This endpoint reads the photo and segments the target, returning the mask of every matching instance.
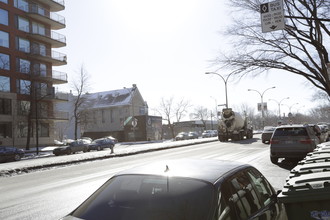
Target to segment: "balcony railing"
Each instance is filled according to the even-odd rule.
[[[36,19],[40,20],[51,25],[52,29],[60,29],[65,27],[65,18],[57,13],[51,12],[50,11],[35,4],[29,4],[27,7],[29,8],[19,8],[21,9],[28,12],[30,15]]]
[[[68,82],[67,79],[67,74],[62,72],[46,69],[48,70],[43,71],[39,70],[32,70],[34,78],[35,77],[37,77],[44,80],[47,80],[53,83],[54,84],[63,84]]]
[[[44,4],[47,4],[50,8],[51,11],[57,11],[64,10],[64,0],[35,0]]]
[[[37,39],[42,40],[49,43],[54,47],[56,48],[65,46],[66,44],[66,37],[63,35],[53,31],[47,28],[43,29],[40,29],[36,27],[29,28],[29,27],[23,29],[21,26],[21,30],[31,30],[28,32],[32,35],[31,36]]]
[[[51,50],[52,49],[45,49],[38,46],[32,46],[30,50],[30,53],[33,57],[34,55],[36,59],[39,59],[43,61],[50,62],[54,65],[56,66],[61,65],[65,65],[67,62],[67,57],[65,54]]]

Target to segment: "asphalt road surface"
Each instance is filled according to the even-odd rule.
[[[72,165],[48,169],[25,174],[8,177],[0,177],[0,219],[6,220],[15,219],[33,219],[35,220],[58,219],[66,215],[74,209],[109,178],[115,173],[124,169],[154,161],[182,158],[219,159],[239,161],[252,164],[263,173],[273,186],[277,190],[281,189],[286,179],[294,165],[283,163],[279,166],[272,164],[269,159],[269,145],[262,144],[259,138],[255,138],[250,140],[245,140],[233,143],[229,142],[223,143],[217,141],[208,143],[158,151],[122,157],[118,157]]]

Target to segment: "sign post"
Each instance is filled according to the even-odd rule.
[[[284,13],[283,4],[282,0],[275,0],[277,1],[270,2],[263,4],[260,5],[261,19],[262,32],[264,33],[279,30],[283,30],[285,26],[284,19]]]

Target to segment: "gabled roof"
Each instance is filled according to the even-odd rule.
[[[89,108],[101,108],[117,106],[130,105],[132,100],[132,96],[135,92],[136,89],[137,91],[137,87],[134,87],[130,88],[125,88],[116,90],[100,92],[96,93],[91,93],[84,95],[84,98],[86,98],[86,102],[84,102],[84,105]]]

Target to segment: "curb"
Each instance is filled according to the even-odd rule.
[[[87,162],[112,158],[117,157],[123,157],[128,156],[157,151],[175,148],[184,147],[195,145],[212,142],[218,141],[217,139],[214,139],[210,140],[206,140],[202,142],[188,143],[186,143],[178,145],[146,149],[142,150],[138,150],[133,152],[118,154],[112,154],[104,156],[97,156],[92,158],[88,158],[69,161],[60,162],[48,164],[43,165],[29,166],[22,168],[16,168],[4,170],[0,170],[0,177],[7,177],[9,176],[22,174],[45,169],[48,169],[52,167],[58,167],[67,165],[72,164],[77,164]]]

